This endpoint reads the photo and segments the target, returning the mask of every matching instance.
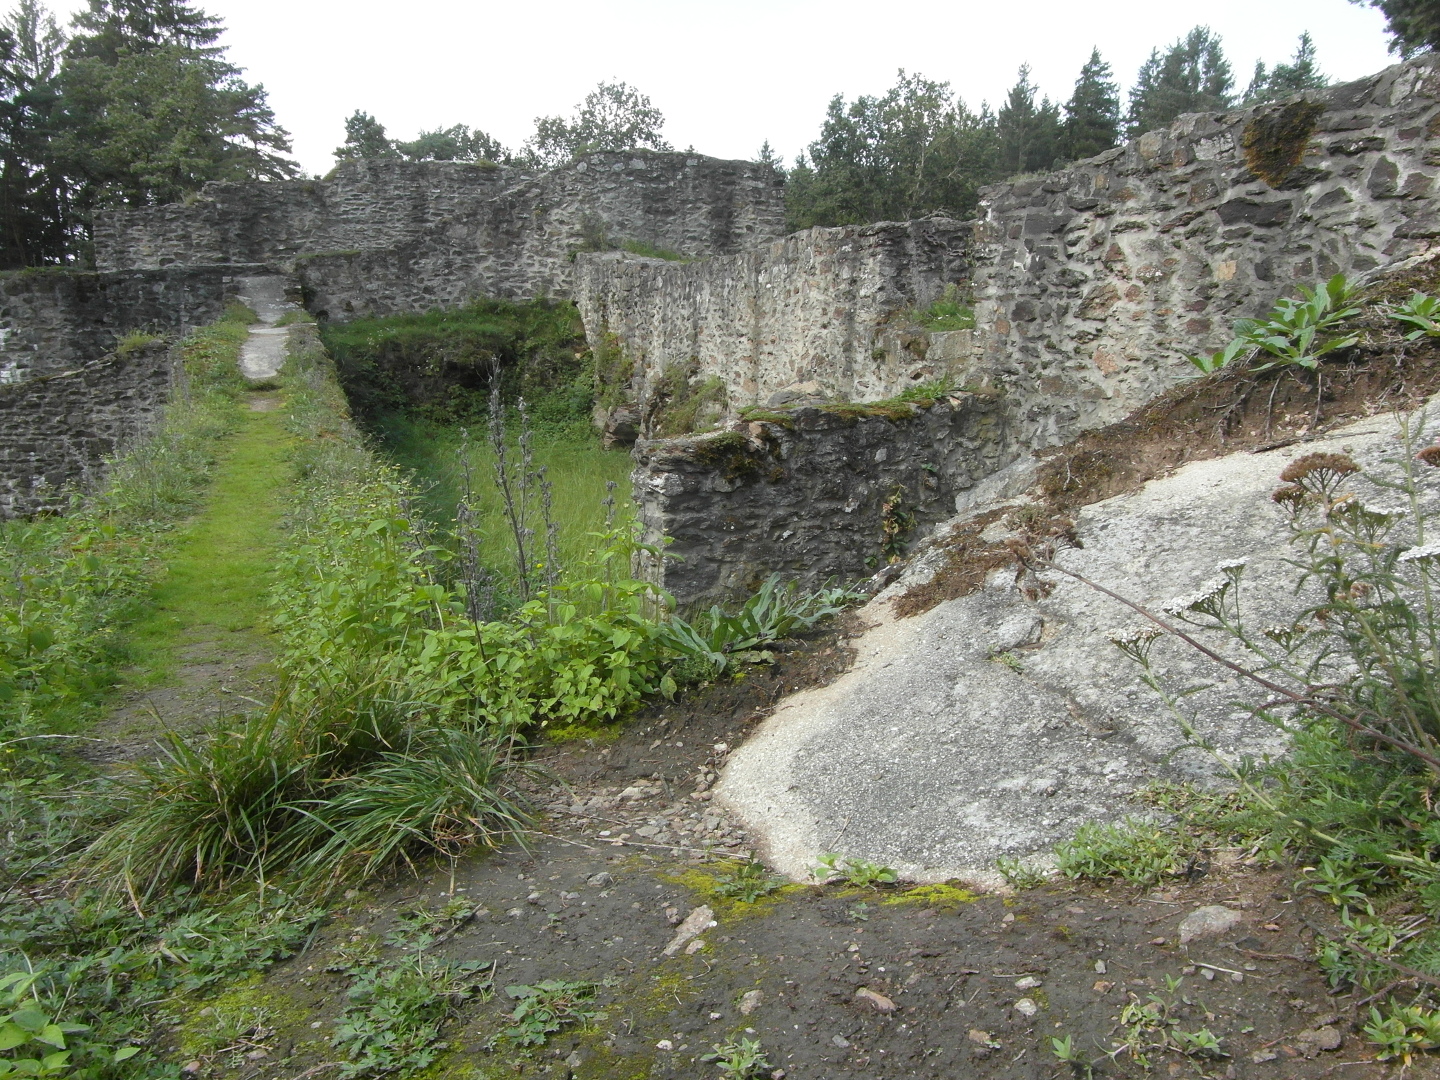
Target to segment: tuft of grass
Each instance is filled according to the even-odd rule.
[[[669,249],[657,247],[638,240],[625,240],[620,243],[620,248],[628,253],[643,257],[654,258],[672,262],[691,262],[692,258],[676,251]]]

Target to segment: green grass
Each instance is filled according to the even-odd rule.
[[[246,412],[221,451],[203,509],[180,534],[166,570],[151,592],[149,610],[131,631],[132,650],[141,666],[150,670],[152,680],[168,675],[177,653],[187,645],[218,640],[247,651],[265,647],[265,594],[277,546],[282,509],[281,495],[290,471],[286,459],[290,444],[281,412]]]
[[[592,437],[585,440],[539,441],[534,455],[536,466],[546,466],[553,486],[554,519],[560,527],[559,547],[562,564],[573,567],[594,545],[593,533],[605,529],[607,482],[616,483],[617,521],[622,522],[632,517],[629,476],[633,464],[627,451],[604,451]],[[462,441],[458,428],[391,416],[382,430],[385,446],[397,462],[416,473],[428,486],[423,497],[426,514],[444,529],[453,524],[463,489]],[[484,430],[476,430],[470,439],[469,458],[475,500],[482,512],[483,543],[482,558],[486,565],[508,575],[513,573],[513,542],[509,541],[501,497],[494,484],[494,454],[484,439]]]

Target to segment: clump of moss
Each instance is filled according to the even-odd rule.
[[[912,419],[918,413],[918,405],[897,398],[867,403],[853,403],[847,402],[827,404],[820,406],[821,411],[853,422],[864,418],[881,417],[893,421]]]
[[[120,356],[127,357],[139,352],[151,345],[159,342],[163,339],[158,335],[138,330],[134,330],[127,334],[118,341],[115,351]]]
[[[895,896],[884,899],[881,903],[888,906],[899,905],[909,905],[933,908],[947,912],[954,912],[964,905],[975,902],[979,896],[952,881],[943,883],[917,886]]]
[[[740,410],[740,417],[748,421],[777,424],[788,429],[793,429],[794,423],[792,413],[783,408],[777,409],[764,408],[757,406],[749,406]]]
[[[668,365],[652,388],[650,402],[650,429],[658,435],[669,437],[713,430],[723,417],[728,403],[728,394],[723,380],[716,376],[697,379],[698,362],[693,359],[688,363]]]
[[[628,253],[639,256],[675,262],[687,262],[694,261],[689,257],[674,250],[655,246],[638,240],[626,240],[621,242],[620,248]]]
[[[1247,125],[1242,136],[1242,145],[1249,169],[1273,188],[1279,187],[1299,165],[1319,117],[1325,110],[1325,105],[1301,99],[1287,104],[1277,111],[1257,115]]]
[[[775,479],[766,456],[755,448],[746,437],[736,432],[726,432],[710,437],[696,440],[692,446],[695,460],[721,473],[726,480],[731,482],[751,480],[767,473]]]

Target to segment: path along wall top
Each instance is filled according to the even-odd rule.
[[[569,296],[576,251],[629,241],[693,257],[730,253],[783,233],[783,181],[769,166],[682,153],[596,153],[544,173],[488,164],[382,161],[348,162],[324,180],[210,184],[191,202],[108,213],[96,224],[96,262],[102,270],[256,262],[299,271],[312,309],[336,319],[457,304],[481,295],[526,298],[537,295]]]

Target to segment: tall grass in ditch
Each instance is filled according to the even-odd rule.
[[[0,754],[13,758],[20,750],[14,740],[71,726],[78,715],[114,682],[116,667],[125,660],[122,629],[139,611],[139,602],[166,549],[167,533],[196,507],[216,458],[217,443],[237,423],[237,399],[245,384],[233,362],[253,315],[239,306],[218,324],[193,333],[178,345],[184,378],[158,429],[110,462],[106,483],[94,492],[74,492],[67,515],[0,522]]]
[[[463,501],[474,510],[480,562],[513,584],[514,545],[505,516],[505,499],[493,482],[498,459],[483,421],[466,430],[397,414],[386,419],[382,429],[386,450],[397,462],[424,479],[417,494],[426,516],[446,529]],[[552,487],[552,518],[558,529],[558,555],[562,566],[583,566],[596,546],[596,537],[614,525],[625,526],[633,517],[633,507],[628,499],[629,477],[633,464],[627,451],[600,449],[593,434],[586,432],[583,438],[546,438],[542,432],[531,451],[536,469],[543,468]],[[604,503],[612,492],[615,502],[613,516]],[[511,441],[510,453],[518,458],[519,448]]]

